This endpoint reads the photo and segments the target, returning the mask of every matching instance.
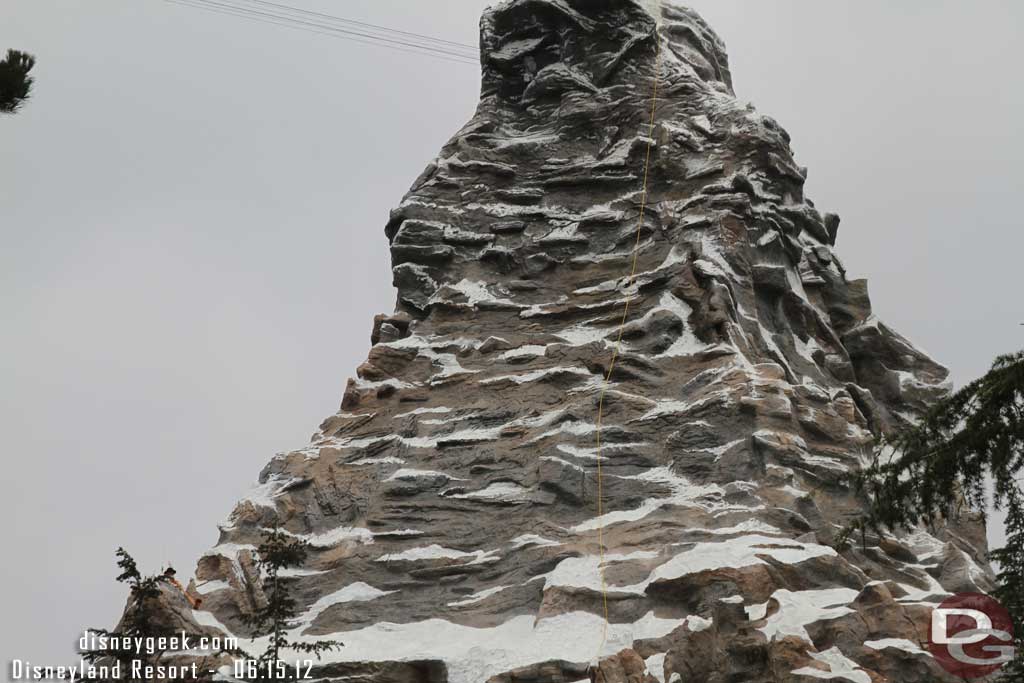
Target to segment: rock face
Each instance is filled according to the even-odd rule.
[[[343,640],[321,673],[337,680],[525,683],[594,680],[610,683],[846,680],[858,683],[944,680],[923,649],[930,606],[948,592],[991,589],[983,530],[977,519],[937,532],[875,538],[839,552],[830,545],[840,527],[863,509],[841,478],[867,461],[875,435],[912,421],[948,389],[947,371],[872,315],[865,281],[850,279],[834,248],[840,220],[804,198],[805,170],[795,164],[785,129],[734,96],[724,44],[694,12],[665,2],[630,0],[510,0],[488,11],[481,22],[482,92],[478,111],[423,172],[386,224],[398,297],[396,311],[374,320],[371,351],[345,392],[340,412],[324,421],[308,447],[276,457],[221,529],[220,543],[198,562],[195,589],[205,600],[196,622],[246,636],[242,618],[263,597],[251,553],[262,529],[278,525],[314,544],[308,564],[290,578],[305,615],[294,636]]]

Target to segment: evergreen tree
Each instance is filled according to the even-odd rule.
[[[999,566],[996,595],[1014,619],[1017,659],[1004,670],[1005,681],[1024,681],[1024,498],[1018,478],[1024,465],[1024,352],[997,357],[989,372],[935,405],[918,425],[881,440],[873,465],[854,477],[856,488],[872,501],[867,515],[847,527],[839,542],[845,542],[852,534],[870,529],[910,529],[919,524],[931,526],[941,521],[954,520],[966,509],[985,513],[991,485],[993,507],[1007,511],[1007,544],[989,555]]]
[[[1006,525],[1008,535],[1006,545],[990,553],[991,559],[997,563],[999,570],[997,577],[998,586],[993,595],[1009,612],[1013,619],[1016,653],[1014,661],[1007,665],[1002,672],[1002,678],[1006,683],[1024,681],[1024,505],[1019,494],[1009,498],[1006,507],[1007,514]]]
[[[123,548],[119,547],[116,552],[118,559],[117,566],[122,570],[116,580],[129,586],[130,591],[128,603],[119,630],[111,631],[104,629],[89,629],[92,633],[105,638],[144,638],[171,635],[166,628],[161,628],[157,623],[155,612],[156,602],[160,595],[159,576],[142,576],[133,557]],[[121,648],[108,648],[82,651],[81,655],[86,661],[95,662],[112,659],[122,664],[122,670],[129,671],[133,662],[140,662],[144,667],[158,659],[161,653],[150,653]]]
[[[29,96],[34,80],[29,74],[35,64],[35,58],[28,54],[12,49],[8,49],[5,59],[0,60],[0,113],[14,113]]]
[[[291,650],[315,655],[319,660],[323,652],[338,648],[344,645],[337,641],[323,640],[312,642],[289,641],[288,632],[297,626],[296,619],[299,615],[295,600],[291,595],[288,578],[280,575],[282,569],[300,566],[305,561],[310,547],[308,543],[290,536],[280,529],[276,528],[271,531],[265,531],[261,544],[256,548],[257,564],[265,575],[264,586],[267,603],[246,617],[247,624],[254,632],[254,638],[260,635],[270,635],[270,640],[266,649],[259,657],[261,672],[266,672],[280,661],[281,650]]]
[[[129,586],[129,600],[118,630],[113,631],[92,628],[88,630],[100,638],[115,638],[122,642],[126,638],[158,638],[184,635],[196,639],[202,638],[202,634],[176,631],[169,625],[161,623],[158,612],[160,608],[161,584],[168,581],[168,574],[145,576],[141,574],[133,557],[123,548],[119,547],[116,552],[118,567],[121,571],[116,580]],[[155,664],[164,655],[162,651],[149,652],[132,648],[108,648],[81,650],[82,658],[91,663],[106,663],[121,662],[122,676],[131,671],[133,663],[138,662],[143,667]],[[242,650],[221,648],[218,653],[245,656]]]

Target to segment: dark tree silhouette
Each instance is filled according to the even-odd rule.
[[[15,113],[30,94],[34,80],[29,74],[35,64],[35,58],[29,54],[10,49],[6,53],[6,58],[0,61],[0,113]]]
[[[991,553],[991,557],[999,566],[998,578],[999,584],[994,595],[1010,613],[1014,620],[1016,657],[1002,672],[1002,681],[1012,683],[1024,680],[1024,505],[1019,494],[1009,499],[1006,505],[1007,517],[1007,541],[1005,546]]]
[[[128,604],[119,629],[115,631],[103,629],[89,629],[92,633],[98,636],[108,638],[136,637],[145,638],[154,636],[167,635],[157,626],[154,612],[155,604],[160,595],[159,583],[161,577],[155,576],[143,577],[139,571],[133,557],[123,548],[118,548],[116,552],[118,559],[117,566],[122,570],[116,581],[127,584],[130,590]],[[144,666],[148,665],[158,658],[159,654],[120,648],[110,649],[90,649],[79,652],[83,659],[91,663],[116,661],[122,665],[122,671],[130,670],[133,662],[139,662]]]
[[[144,576],[139,572],[135,559],[123,548],[117,548],[118,567],[121,571],[116,580],[129,586],[129,598],[125,612],[116,631],[92,628],[88,630],[100,639],[116,639],[121,643],[126,638],[139,638],[144,639],[182,635],[161,622],[159,615],[161,592],[161,584],[169,581],[167,574]],[[122,648],[99,648],[80,651],[81,658],[93,664],[105,664],[120,663],[122,676],[131,671],[134,662],[144,667],[157,663],[164,653],[158,650],[151,652],[146,649]],[[239,656],[246,656],[241,650],[222,648],[218,652]],[[184,633],[189,637],[198,639],[203,635],[198,633]]]
[[[258,565],[265,574],[264,586],[267,599],[266,605],[258,608],[246,618],[247,624],[254,632],[253,640],[260,635],[270,635],[270,640],[266,649],[259,657],[260,671],[265,675],[279,663],[281,650],[291,650],[315,655],[319,660],[323,653],[343,646],[339,641],[323,640],[312,642],[290,641],[287,632],[296,626],[295,620],[299,615],[295,601],[291,594],[287,577],[280,576],[280,570],[302,565],[310,548],[307,542],[290,536],[280,529],[264,531],[263,539],[256,551]]]

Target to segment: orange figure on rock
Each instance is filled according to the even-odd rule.
[[[163,574],[163,578],[178,589],[182,593],[193,609],[198,609],[202,602],[202,598],[194,598],[187,593],[185,589],[175,577],[176,575],[176,570],[172,567],[168,567]]]

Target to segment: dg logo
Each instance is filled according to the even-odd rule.
[[[1013,624],[1009,613],[1001,604],[989,596],[978,593],[960,593],[947,599],[933,611],[930,632],[929,651],[944,669],[954,675],[967,680],[985,677],[997,671],[1014,658],[1013,636]]]

